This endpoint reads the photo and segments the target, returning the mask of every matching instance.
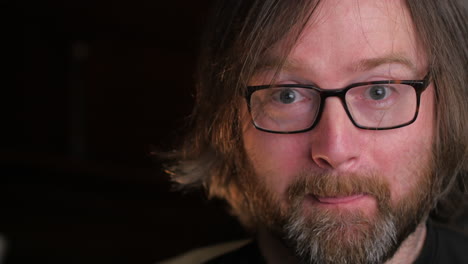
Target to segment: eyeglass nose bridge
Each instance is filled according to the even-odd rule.
[[[348,108],[346,101],[346,94],[348,90],[353,87],[345,87],[347,88],[337,89],[329,89],[325,90],[321,89],[316,89],[319,94],[320,100],[320,104],[317,115],[312,125],[308,130],[311,130],[316,127],[319,122],[320,122],[322,114],[323,114],[325,105],[326,103],[326,99],[332,97],[338,97],[349,119],[352,123],[352,124],[358,128],[362,128],[360,125],[355,122]]]

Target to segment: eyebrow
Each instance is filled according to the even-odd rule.
[[[372,69],[376,68],[382,65],[391,64],[399,64],[404,66],[410,70],[414,75],[418,75],[418,71],[416,65],[407,57],[402,54],[398,53],[391,53],[379,57],[362,59],[352,65],[348,68],[350,72],[361,72],[368,71]],[[280,66],[279,70],[296,71],[301,68],[303,64],[300,60],[290,59],[286,58],[286,59],[275,56],[267,55],[257,64],[256,72],[267,70],[273,70]]]
[[[351,69],[354,72],[361,72],[370,70],[378,67],[382,65],[391,64],[399,64],[404,66],[408,68],[412,73],[417,74],[417,68],[415,64],[405,56],[401,54],[397,53],[390,53],[392,54],[385,55],[381,57],[371,58],[362,60],[355,64]]]

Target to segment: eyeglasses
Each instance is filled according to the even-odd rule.
[[[420,102],[420,95],[430,84],[429,74],[422,80],[387,80],[355,83],[341,89],[322,89],[312,85],[292,84],[248,86],[245,96],[254,126],[258,129],[266,132],[286,134],[306,132],[313,129],[319,121],[324,107],[326,98],[335,96],[339,98],[349,118],[356,127],[369,130],[385,130],[403,127],[413,123],[417,118]]]

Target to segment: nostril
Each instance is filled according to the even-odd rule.
[[[324,157],[314,157],[313,159],[314,161],[317,165],[318,166],[323,169],[329,169],[333,168],[332,164]]]

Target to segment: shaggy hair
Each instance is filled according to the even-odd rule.
[[[248,81],[261,64],[263,55],[287,34],[291,36],[282,51],[285,59],[305,25],[316,9],[319,0],[296,0],[292,1],[272,0],[217,0],[203,38],[197,74],[196,101],[191,120],[191,127],[181,148],[168,156],[173,161],[169,168],[174,181],[183,189],[203,186],[210,197],[216,197],[227,200],[235,213],[243,194],[239,176],[250,173],[251,167],[248,163],[242,141],[242,128],[240,124],[242,100]],[[432,81],[435,87],[435,118],[433,154],[435,162],[434,167],[435,187],[433,191],[436,197],[432,214],[440,220],[448,220],[467,191],[464,181],[466,180],[468,151],[468,64],[468,35],[467,18],[463,5],[455,0],[407,0],[406,5],[412,17],[418,39],[421,43],[427,56]],[[281,69],[281,61],[276,69]]]

